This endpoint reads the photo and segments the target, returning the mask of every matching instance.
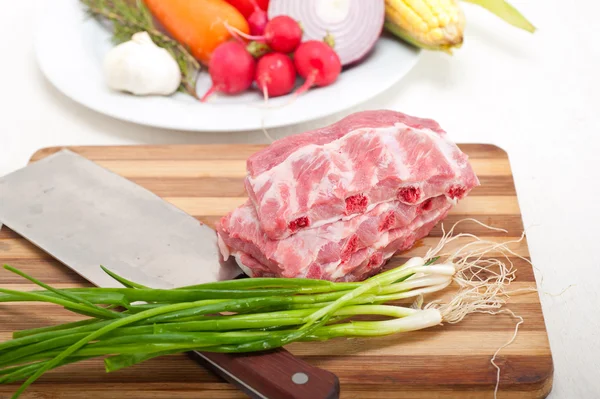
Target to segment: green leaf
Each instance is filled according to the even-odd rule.
[[[481,6],[513,26],[520,28],[534,34],[536,29],[518,10],[504,0],[464,0],[464,1]]]
[[[428,266],[433,264],[439,260],[440,258],[440,256],[439,256],[432,258],[427,261],[424,265],[424,266]]]
[[[143,289],[147,289],[150,288],[126,279],[125,278],[118,275],[105,267],[101,265],[102,270],[115,280],[123,285],[128,288]]]

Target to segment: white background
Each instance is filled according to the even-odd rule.
[[[400,84],[360,109],[389,108],[438,120],[456,142],[483,142],[496,144],[507,150],[510,156],[533,260],[544,276],[543,292],[558,293],[571,284],[576,284],[560,296],[541,294],[555,365],[555,378],[552,398],[600,398],[600,257],[599,253],[600,203],[600,48],[600,2],[593,0],[570,2],[559,0],[514,0],[513,4],[532,20],[539,30],[531,35],[510,27],[472,5],[465,5],[468,22],[465,45],[453,55],[425,53],[417,66]],[[34,19],[37,1],[21,0],[4,3],[0,31],[0,176],[24,166],[32,153],[44,146],[89,144],[232,143],[266,142],[259,132],[228,134],[187,133],[148,128],[117,121],[90,111],[62,96],[46,81],[37,68],[33,54]],[[326,124],[342,116],[337,116],[310,124],[269,131],[277,137]]]

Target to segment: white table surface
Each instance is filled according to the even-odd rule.
[[[600,47],[598,43],[600,3],[595,0],[582,0],[576,5],[560,0],[532,1],[514,0],[513,4],[526,14],[539,29],[534,36],[512,28],[472,5],[465,5],[468,22],[465,45],[453,55],[425,53],[417,66],[402,82],[360,109],[387,108],[438,120],[456,142],[481,142],[497,144],[509,152],[533,261],[544,277],[541,296],[555,364],[555,381],[551,398],[600,398],[600,257],[599,253],[600,199]],[[42,76],[35,63],[32,46],[36,0],[19,0],[3,5],[0,29],[0,176],[25,165],[31,154],[41,147],[60,145],[154,144],[173,143],[249,143],[266,142],[261,132],[226,134],[189,133],[148,128],[117,121],[91,111],[62,96]],[[329,123],[344,115],[339,115],[313,123],[270,131],[271,135],[278,137]],[[558,293],[571,284],[572,288],[558,297],[546,293]]]

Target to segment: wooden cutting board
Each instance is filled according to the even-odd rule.
[[[286,348],[311,363],[337,374],[341,383],[342,399],[435,398],[492,398],[497,372],[490,363],[491,355],[511,338],[517,321],[509,315],[474,314],[456,325],[445,325],[422,331],[372,339],[339,339],[327,342],[291,344]],[[262,147],[247,145],[219,145],[215,146],[157,146],[69,147],[74,151],[147,188],[209,225],[244,201],[245,158]],[[23,398],[65,399],[82,398],[94,399],[132,398],[198,398],[217,399],[244,398],[243,394],[199,366],[183,354],[152,360],[138,366],[111,374],[105,374],[101,360],[88,361],[53,371],[29,388]],[[459,230],[499,241],[520,237],[523,226],[508,157],[501,149],[488,145],[469,144],[460,146],[469,155],[482,184],[455,208],[444,222],[446,226],[466,217],[475,218],[485,223],[508,230],[508,235],[486,230],[473,223],[461,224]],[[502,370],[498,398],[545,398],[552,386],[553,364],[538,292],[511,297],[508,306],[514,313],[523,317],[524,322],[515,341],[500,352],[497,361]],[[0,232],[0,263],[7,263],[59,288],[89,286],[83,279],[5,227]],[[0,304],[0,340],[8,340],[12,331],[72,321],[78,318],[53,305],[24,303],[20,304]],[[389,265],[397,265],[409,256],[424,255],[427,248],[438,241],[442,231],[439,226],[413,249],[392,259]],[[517,258],[511,258],[518,270],[516,279],[511,288],[536,287],[532,266]],[[13,274],[0,271],[0,287],[21,290],[35,288]],[[510,247],[520,255],[529,257],[527,242],[523,241]],[[38,160],[56,152],[60,148],[47,148],[36,153],[31,160]],[[0,398],[8,397],[17,386],[0,386]]]

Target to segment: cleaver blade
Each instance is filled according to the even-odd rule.
[[[123,287],[101,270],[100,264],[132,281],[155,288],[166,289],[235,278],[243,273],[232,259],[226,262],[222,259],[214,230],[142,187],[69,150],[63,150],[0,179],[0,221],[41,248],[89,281],[100,287]]]
[[[221,258],[215,231],[149,191],[69,150],[62,150],[0,179],[0,225],[4,224],[56,258],[89,281],[100,287],[123,287],[101,270],[100,264],[132,281],[155,288],[172,288],[234,278],[243,274],[231,256],[229,263]],[[192,358],[236,386],[253,399],[339,399],[340,382],[334,374],[314,366],[294,356],[283,348],[274,350],[260,353],[234,354],[193,351],[189,353]]]

